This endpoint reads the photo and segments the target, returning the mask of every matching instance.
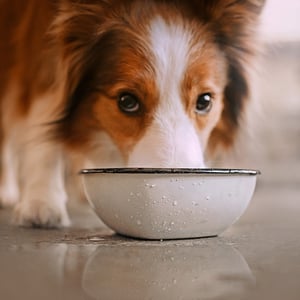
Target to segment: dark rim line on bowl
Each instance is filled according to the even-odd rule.
[[[200,168],[202,169],[196,168],[97,168],[93,169],[84,169],[79,172],[79,174],[126,174],[192,174],[215,175],[259,175],[260,171],[256,170],[244,169],[232,169],[210,168]]]

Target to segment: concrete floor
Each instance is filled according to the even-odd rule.
[[[236,300],[247,299],[298,300],[300,296],[300,248],[299,187],[294,185],[286,186],[271,185],[263,186],[259,185],[254,198],[247,211],[239,221],[218,238],[169,241],[139,241],[118,236],[102,225],[86,205],[79,205],[70,209],[74,223],[73,228],[61,230],[44,230],[19,228],[9,225],[10,210],[0,210],[0,298],[9,300],[20,299],[66,299],[162,299],[166,300],[170,299],[205,299]]]
[[[209,300],[261,300],[300,300],[300,156],[299,121],[300,115],[299,84],[291,85],[293,80],[299,82],[300,72],[300,44],[274,52],[266,58],[265,63],[269,71],[268,75],[262,83],[270,88],[265,87],[260,99],[269,99],[267,116],[260,125],[255,146],[260,145],[253,156],[249,155],[247,166],[261,169],[263,173],[259,178],[257,190],[249,207],[240,220],[217,238],[168,241],[141,241],[118,236],[101,224],[87,205],[79,204],[70,207],[73,224],[72,228],[61,230],[45,230],[18,228],[9,224],[11,210],[0,209],[0,299],[7,300],[23,299],[38,300],[117,299]]]

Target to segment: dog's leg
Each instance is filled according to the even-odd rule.
[[[13,139],[3,139],[2,145],[1,168],[1,174],[0,197],[0,204],[5,207],[6,206],[11,206],[15,204],[18,200],[19,196],[18,175],[18,165],[19,167],[17,151],[13,144]]]
[[[1,155],[1,161],[0,166],[1,170],[0,189],[0,206],[11,206],[17,202],[19,198],[18,173],[19,164],[18,153],[19,152],[18,143],[19,135],[22,135],[23,131],[18,128],[17,123],[13,115],[12,108],[12,104],[16,96],[17,88],[8,88],[6,93],[4,93],[3,99],[0,99],[1,104],[0,111],[1,112],[0,119],[0,133]]]
[[[70,223],[66,208],[66,202],[67,198],[64,185],[64,168],[62,152],[59,146],[49,141],[45,141],[38,144],[34,143],[30,143],[26,147],[25,155],[21,167],[21,191],[20,200],[15,209],[14,220],[16,224],[23,226],[48,227],[57,227],[68,226]]]

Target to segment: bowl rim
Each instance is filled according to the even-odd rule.
[[[82,169],[79,173],[80,175],[97,174],[186,174],[209,175],[239,175],[254,176],[262,174],[259,170],[249,169],[239,169],[217,168],[91,168],[89,169]]]

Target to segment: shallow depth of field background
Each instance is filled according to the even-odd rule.
[[[262,169],[261,182],[267,184],[277,184],[281,183],[292,184],[300,184],[300,0],[267,0],[267,4],[263,13],[261,27],[261,39],[265,46],[254,82],[254,99],[256,103],[251,118],[252,139],[244,144],[247,150],[242,152],[244,156],[240,163],[247,166]]]

